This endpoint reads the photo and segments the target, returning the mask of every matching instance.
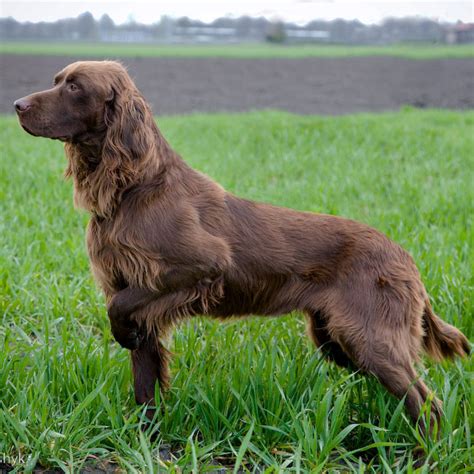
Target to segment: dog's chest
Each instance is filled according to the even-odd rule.
[[[104,291],[107,297],[128,286],[155,288],[159,281],[162,268],[157,255],[152,256],[144,249],[134,244],[127,239],[127,233],[120,230],[110,222],[102,221],[93,217],[88,225],[86,241],[92,271],[95,278]]]

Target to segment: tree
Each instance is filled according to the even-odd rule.
[[[108,14],[105,14],[100,18],[99,23],[99,27],[101,31],[108,32],[112,31],[115,27],[115,23],[114,22]]]
[[[77,19],[77,26],[79,37],[80,39],[93,41],[97,39],[98,34],[97,28],[97,24],[93,16],[90,12],[86,12],[79,15]]]
[[[266,34],[265,36],[267,41],[275,43],[282,43],[286,40],[285,26],[283,22],[277,21],[278,22],[273,22],[269,24],[266,30]]]

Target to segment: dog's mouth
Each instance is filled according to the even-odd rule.
[[[34,132],[23,123],[22,122],[20,118],[20,124],[25,131],[29,134],[35,137],[39,137],[41,135],[39,135]]]
[[[58,140],[62,142],[66,142],[66,141],[70,140],[70,137],[66,136],[56,136],[52,137],[47,137],[54,140]]]
[[[59,136],[51,135],[46,132],[39,133],[34,131],[30,128],[24,124],[20,117],[20,124],[23,129],[29,134],[35,137],[42,137],[60,141],[65,142],[70,138],[67,136]]]

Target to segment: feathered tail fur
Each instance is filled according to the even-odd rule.
[[[456,355],[462,357],[469,355],[471,348],[469,341],[463,333],[451,325],[440,319],[433,311],[428,300],[424,312],[423,317],[425,332],[423,339],[424,348],[428,355],[434,359],[439,361],[446,358],[453,359]]]

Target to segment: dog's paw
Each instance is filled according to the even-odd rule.
[[[127,337],[120,341],[116,341],[123,347],[129,350],[135,350],[139,348],[144,338],[142,333],[137,329],[136,330],[132,330],[128,335]]]
[[[122,347],[129,350],[135,350],[139,348],[144,338],[143,334],[137,325],[118,326],[117,324],[111,324],[112,333],[115,339],[120,345]]]

